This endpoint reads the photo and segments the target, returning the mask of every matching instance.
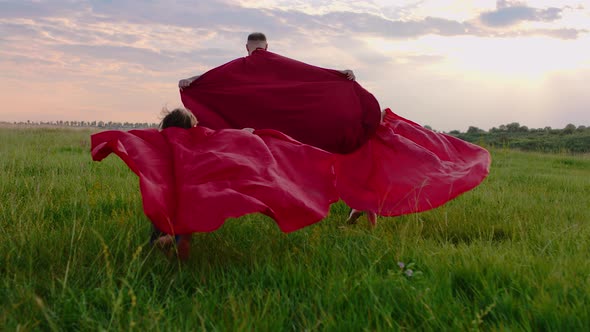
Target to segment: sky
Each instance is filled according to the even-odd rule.
[[[340,1],[322,0],[143,0],[0,0],[0,121],[81,121],[158,122],[161,108],[182,106],[177,88],[178,80],[199,74],[246,54],[245,39],[250,32],[259,31],[267,35],[270,51],[321,67],[354,70],[358,82],[376,96],[382,108],[390,108],[397,114],[440,131],[465,130],[471,125],[485,130],[514,122],[533,128],[562,128],[569,124],[590,126],[590,2],[586,0],[559,1],[407,0]]]

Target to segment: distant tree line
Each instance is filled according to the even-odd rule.
[[[80,127],[93,128],[116,129],[129,129],[152,128],[157,128],[159,124],[144,122],[140,123],[126,122],[100,121],[61,121],[63,120],[55,121],[32,121],[28,120],[25,122],[14,122],[11,124],[18,125],[40,126],[67,127]]]
[[[528,151],[555,152],[590,153],[590,127],[584,126],[576,126],[572,124],[568,124],[562,129],[555,129],[548,127],[535,129],[522,126],[516,122],[491,128],[488,132],[471,125],[465,133],[455,130],[448,133],[461,139],[483,146],[513,148]]]
[[[487,131],[471,125],[465,133],[455,129],[446,133],[459,138],[482,146],[512,148],[527,151],[583,153],[590,153],[590,127],[579,125],[568,124],[562,129],[555,129],[548,127],[534,129],[523,126],[516,122],[511,123],[492,128]],[[112,129],[127,129],[158,128],[158,123],[140,123],[103,121],[59,121],[37,122],[29,120],[25,122],[0,122],[6,124],[36,126],[70,127]],[[425,128],[433,130],[430,126],[426,125]]]

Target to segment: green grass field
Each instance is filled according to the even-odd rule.
[[[292,234],[282,234],[272,220],[257,214],[229,221],[217,232],[194,235],[191,259],[184,264],[168,260],[147,242],[151,224],[143,214],[137,177],[114,155],[99,163],[91,161],[89,150],[89,131],[57,129],[4,129],[0,131],[0,330],[135,330],[304,331],[446,330],[581,331],[590,329],[590,160],[589,156],[550,155],[501,150],[492,150],[493,163],[490,176],[478,188],[433,211],[396,218],[381,218],[374,229],[362,218],[358,225],[343,227],[347,209],[342,203],[334,204],[329,219]]]

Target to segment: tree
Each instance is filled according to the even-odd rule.
[[[507,124],[506,127],[507,131],[512,132],[518,132],[520,128],[520,124],[517,122],[512,122],[514,123]]]
[[[563,133],[566,134],[571,134],[576,130],[576,126],[570,123],[571,124],[567,124],[565,128],[563,129]]]
[[[485,131],[477,127],[471,126],[470,126],[467,131],[467,134],[479,134],[484,132]]]

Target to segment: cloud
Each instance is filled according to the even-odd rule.
[[[428,34],[436,34],[449,36],[466,34],[467,29],[472,26],[468,24],[440,18],[429,17],[419,20],[406,21],[396,20],[390,20],[371,14],[355,13],[337,12],[324,15],[318,18],[321,22],[332,24],[334,26],[341,26],[347,30],[352,31],[366,33],[373,33],[382,36],[393,38],[413,38]]]
[[[516,25],[521,22],[526,21],[532,21],[549,22],[561,19],[563,10],[564,9],[553,7],[545,9],[539,9],[527,6],[523,3],[503,0],[499,0],[497,3],[497,9],[494,11],[489,11],[479,14],[479,20],[485,25],[491,27],[507,27]]]
[[[539,29],[515,31],[495,32],[497,33],[491,32],[495,37],[511,37],[534,36],[545,36],[558,39],[567,40],[573,40],[578,39],[581,35],[586,34],[590,31],[587,30],[579,29],[564,28],[562,29]]]
[[[151,75],[167,72],[182,72],[197,62],[210,67],[227,61],[228,46],[223,30],[215,32],[202,28],[181,27],[153,22],[149,24],[130,23],[122,19],[112,20],[102,14],[97,14],[87,10],[69,18],[55,16],[39,17],[34,19],[18,17],[0,19],[0,65],[12,67],[8,72],[12,76],[28,71],[32,68],[43,67],[42,71],[52,76],[61,70],[65,73],[59,77],[75,75],[112,73],[118,70],[123,74],[130,68],[135,71],[142,70]],[[19,15],[18,11],[12,11]]]
[[[44,70],[52,76],[61,70],[71,75],[126,75],[143,71],[151,77],[197,73],[244,55],[244,37],[251,31],[265,31],[270,38],[271,50],[323,66],[348,66],[361,69],[369,63],[375,66],[385,66],[395,62],[419,65],[441,61],[440,57],[421,57],[421,53],[392,54],[374,47],[359,47],[367,37],[386,40],[410,40],[429,35],[497,37],[506,38],[530,35],[541,35],[561,39],[575,39],[588,31],[569,28],[521,30],[517,28],[495,29],[478,23],[475,15],[473,20],[459,21],[431,16],[411,19],[407,16],[379,14],[379,6],[372,2],[368,12],[362,12],[362,7],[331,7],[332,2],[318,1],[328,9],[317,14],[291,7],[245,8],[224,0],[191,3],[166,0],[145,2],[136,0],[105,1],[101,0],[73,1],[0,1],[0,58],[0,62]],[[511,20],[528,18],[549,19],[560,16],[561,9],[536,9],[511,1],[497,1],[497,11],[488,13],[511,13]],[[383,7],[390,12],[401,12],[420,6],[420,1],[408,5]],[[12,74],[20,76],[21,69],[13,69]],[[341,54],[335,60],[334,53]]]
[[[268,10],[260,9],[244,8],[228,2],[220,0],[196,1],[188,1],[180,2],[167,0],[161,1],[154,1],[122,0],[109,2],[98,0],[93,0],[88,2],[89,10],[93,15],[93,19],[97,22],[122,22],[141,25],[156,24],[181,27],[205,29],[212,31],[228,32],[243,39],[243,35],[256,30],[272,31],[276,33],[280,33],[290,29],[281,24],[280,18]]]
[[[75,54],[81,57],[91,57],[99,59],[109,59],[129,63],[136,63],[139,61],[147,65],[147,68],[153,70],[164,70],[169,63],[175,58],[165,52],[155,52],[148,49],[143,49],[134,47],[102,45],[103,46],[72,44],[70,45],[62,45],[54,46],[54,49],[69,54]]]
[[[459,21],[430,16],[412,19],[401,19],[399,13],[421,4],[417,2],[396,7],[388,6],[379,7],[374,3],[362,6],[353,5],[332,7],[332,2],[321,1],[314,3],[331,9],[314,15],[312,11],[297,10],[292,7],[271,6],[254,8],[237,6],[234,2],[219,0],[193,2],[120,0],[116,1],[93,0],[72,2],[55,0],[51,2],[38,2],[16,1],[0,2],[0,17],[11,19],[7,24],[22,24],[22,33],[39,33],[35,38],[43,43],[56,43],[80,45],[101,45],[140,48],[157,52],[166,49],[172,52],[193,54],[208,48],[215,48],[231,56],[243,53],[243,39],[250,31],[265,31],[276,47],[277,41],[299,47],[289,40],[318,44],[314,39],[349,38],[373,36],[391,39],[413,39],[428,35],[459,36],[511,37],[534,34],[563,39],[575,39],[586,31],[569,28],[543,29],[528,31],[511,30],[499,31],[489,27],[509,26],[525,20],[551,21],[560,18],[562,8],[536,9],[511,1],[498,1],[496,11],[483,13],[472,20]],[[224,57],[204,54],[204,59],[217,60]],[[3,24],[0,18],[0,29],[16,29]],[[386,16],[385,12],[398,13]],[[360,11],[365,7],[369,8],[364,12]],[[240,52],[232,52],[235,48]]]
[[[314,15],[292,10],[285,11],[279,10],[268,10],[267,14],[279,18],[285,28],[281,31],[273,32],[275,38],[292,38],[294,34],[301,34],[303,29],[307,35],[321,34],[333,36],[347,36],[351,38],[358,36],[372,36],[393,39],[413,39],[428,35],[453,36],[502,37],[517,37],[525,35],[541,35],[561,39],[577,39],[580,35],[588,32],[587,30],[570,28],[521,29],[515,28],[500,31],[491,26],[479,23],[480,17],[475,17],[471,20],[465,21],[458,21],[429,16],[423,18],[410,20],[392,20],[381,16],[368,13],[333,11],[326,14]],[[530,8],[531,12],[530,17],[546,21],[561,15],[561,9],[553,8],[542,10]],[[525,15],[519,14],[516,7],[519,20],[524,19]],[[511,11],[513,7],[500,10]],[[515,20],[517,15],[510,19]]]
[[[35,18],[53,16],[63,16],[77,12],[81,9],[78,4],[74,2],[69,5],[63,2],[50,3],[42,1],[28,1],[25,0],[21,1],[0,1],[0,18]]]

